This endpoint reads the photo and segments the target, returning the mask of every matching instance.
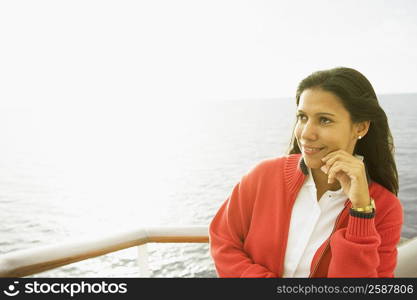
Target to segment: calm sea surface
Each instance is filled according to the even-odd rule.
[[[288,99],[250,100],[190,103],[165,103],[149,105],[78,107],[26,109],[1,109],[0,115],[0,254],[55,243],[90,234],[103,234],[146,225],[207,225],[221,204],[244,173],[263,159],[284,155],[287,148],[295,116],[295,103]],[[417,176],[417,94],[380,96],[380,102],[388,116],[396,147],[396,158],[400,181],[400,197],[405,211],[405,221],[402,236],[408,238],[417,236],[417,187],[415,183]],[[215,276],[214,267],[205,244],[148,244],[149,266],[153,277],[202,277]],[[137,250],[132,248],[39,274],[32,277],[138,277],[138,268],[136,264]]]

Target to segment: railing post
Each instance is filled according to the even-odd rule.
[[[139,277],[150,277],[150,271],[148,263],[148,255],[147,244],[143,244],[139,246],[138,247],[138,255],[137,262],[139,269]]]

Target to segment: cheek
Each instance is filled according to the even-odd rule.
[[[330,131],[332,132],[327,132],[327,134],[323,134],[322,137],[322,142],[328,146],[330,150],[346,149],[349,142],[343,132],[337,131],[336,132]]]
[[[338,136],[337,132],[335,135],[334,133],[332,134],[328,133],[330,134],[323,134],[322,137],[322,142],[328,146],[330,148],[338,148],[340,145],[340,140],[337,138]]]

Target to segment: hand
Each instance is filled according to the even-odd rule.
[[[352,207],[363,207],[370,204],[370,198],[364,163],[359,159],[343,150],[337,150],[326,155],[322,160],[324,164],[320,169],[328,175],[328,183],[332,183],[336,180],[338,180],[344,192],[348,197],[352,203]]]

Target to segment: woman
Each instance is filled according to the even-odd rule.
[[[385,112],[379,105],[371,83],[358,71],[348,68],[337,68],[313,73],[299,84],[296,95],[297,119],[288,156],[263,161],[242,178],[212,220],[209,230],[211,254],[219,277],[393,277],[397,259],[397,245],[399,241],[403,219],[402,207],[398,198],[398,175],[393,155],[394,147]]]

